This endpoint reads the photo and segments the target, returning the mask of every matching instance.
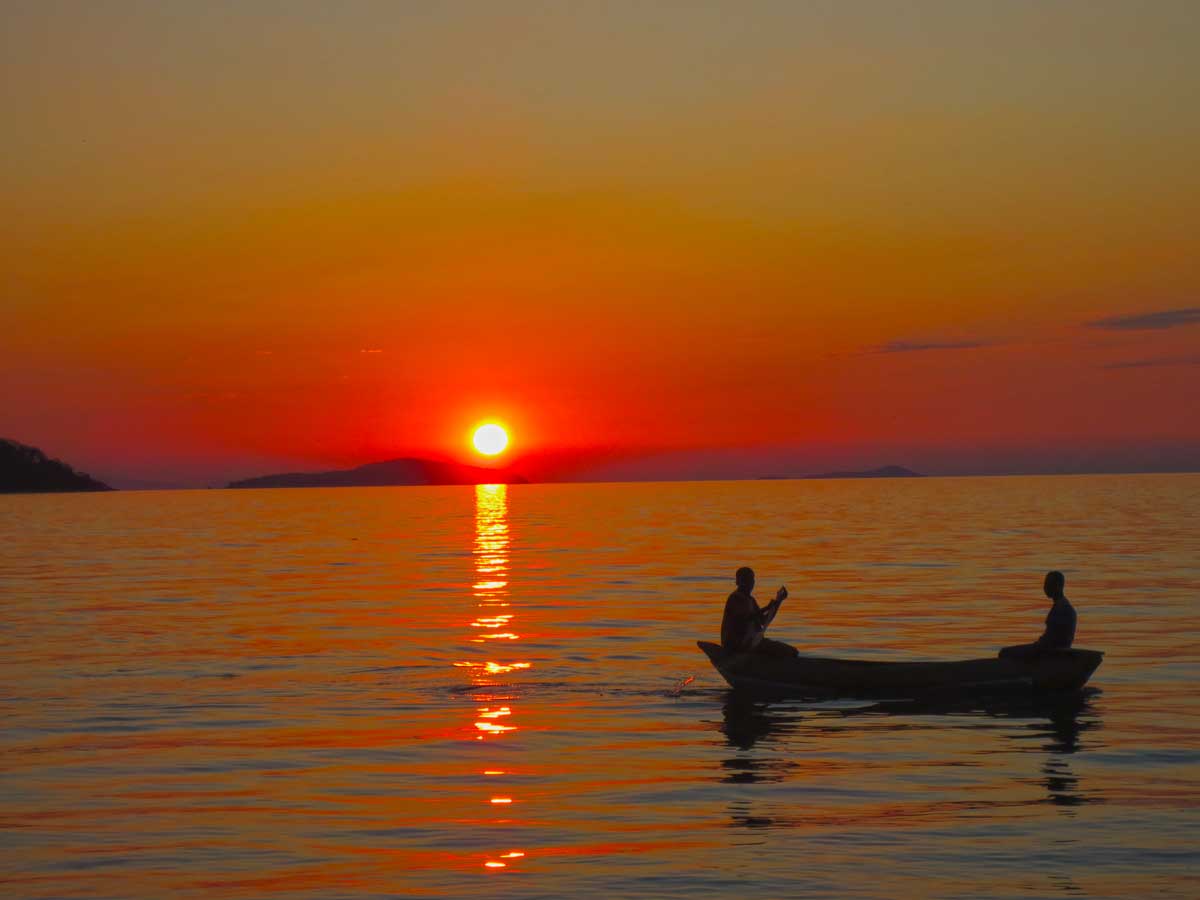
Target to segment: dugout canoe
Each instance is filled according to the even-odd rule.
[[[901,698],[936,693],[987,693],[1017,691],[1040,693],[1074,691],[1083,687],[1104,658],[1101,651],[1078,649],[1047,651],[1032,659],[988,658],[957,661],[900,662],[827,658],[801,655],[786,657],[749,653],[727,654],[719,644],[698,640],[697,644],[732,688],[817,697]]]

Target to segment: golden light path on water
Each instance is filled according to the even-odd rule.
[[[468,643],[477,644],[520,640],[520,635],[514,632],[514,615],[509,598],[509,556],[510,540],[507,504],[507,486],[503,484],[476,485],[475,494],[475,529],[472,549],[475,575],[472,593],[475,600],[475,617],[469,624]],[[487,704],[476,708],[473,739],[480,742],[502,738],[516,730],[511,698],[496,692]],[[481,687],[491,686],[493,677],[532,667],[530,663],[510,659],[505,661],[489,660],[482,662],[465,661],[454,663],[456,667],[469,668],[473,683]],[[506,848],[484,860],[483,866],[490,870],[506,869],[513,861],[524,858],[525,852]],[[515,802],[511,792],[499,786],[488,793],[487,800],[490,806],[503,813]],[[482,770],[485,776],[500,783],[507,772],[498,766]],[[504,824],[508,819],[498,819],[495,824]]]

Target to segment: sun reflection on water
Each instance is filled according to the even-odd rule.
[[[475,530],[473,548],[475,579],[471,587],[476,606],[474,616],[467,624],[467,644],[480,645],[490,641],[518,641],[521,636],[512,629],[516,616],[509,601],[510,543],[506,485],[477,485],[475,492]],[[498,691],[492,696],[476,695],[476,702],[489,704],[476,707],[473,725],[475,741],[483,741],[503,738],[518,730],[511,696]],[[455,667],[467,669],[472,682],[479,687],[496,685],[495,677],[530,669],[533,665],[528,661],[491,659],[454,662]],[[499,785],[508,773],[505,769],[488,767],[482,771],[496,787],[483,794],[489,807],[506,810],[516,802],[508,787]],[[487,871],[497,871],[509,868],[512,861],[525,857],[525,852],[511,850],[492,854],[482,864]],[[511,820],[496,819],[497,825]]]

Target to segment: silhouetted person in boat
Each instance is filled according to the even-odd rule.
[[[1045,630],[1039,639],[1031,644],[1018,645],[1004,648],[1000,651],[1000,656],[1008,658],[1027,658],[1036,656],[1045,651],[1071,648],[1074,639],[1077,620],[1076,612],[1065,596],[1065,577],[1060,571],[1049,571],[1044,580],[1044,593],[1053,602],[1045,621]]]
[[[751,652],[782,656],[795,656],[797,652],[792,646],[763,637],[765,630],[774,618],[787,594],[786,587],[780,587],[774,599],[765,607],[759,607],[752,593],[755,585],[755,573],[748,567],[740,567],[735,574],[736,588],[727,598],[721,626],[721,644],[727,653]]]

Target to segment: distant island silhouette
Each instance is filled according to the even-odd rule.
[[[0,493],[88,492],[109,491],[114,489],[84,473],[78,472],[62,461],[50,458],[40,449],[9,439],[0,438]]]
[[[400,458],[368,464],[352,469],[305,473],[281,473],[233,481],[228,484],[228,488],[278,488],[436,485],[467,485],[497,483],[513,484],[528,483],[527,479],[506,469],[496,469],[416,458]]]
[[[856,471],[836,471],[818,474],[812,474],[797,476],[775,475],[763,476],[761,480],[785,480],[794,478],[803,479],[850,479],[873,478],[911,478],[926,477],[922,474],[898,465],[888,465],[876,469]]]
[[[804,476],[809,479],[840,479],[863,478],[904,478],[925,477],[921,474],[899,465],[888,465],[876,469],[859,471],[840,471]]]

